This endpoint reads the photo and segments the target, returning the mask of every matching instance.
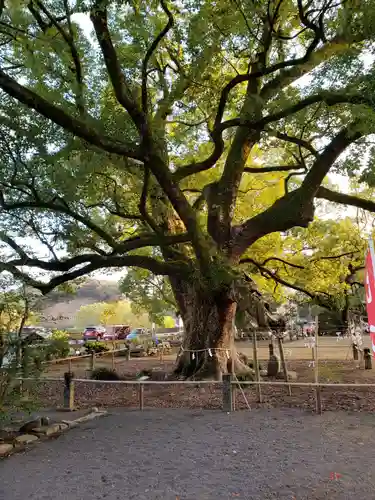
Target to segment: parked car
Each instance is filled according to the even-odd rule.
[[[132,330],[125,336],[126,340],[133,340],[141,336],[147,335],[148,331],[144,328],[136,328]]]
[[[109,332],[107,331],[103,334],[102,339],[102,340],[107,341],[116,340],[117,338],[116,333],[112,331],[113,332]]]
[[[127,335],[130,333],[131,329],[130,325],[116,325],[114,326],[114,330],[117,339],[122,340],[126,339]]]
[[[128,325],[115,325],[111,327],[110,326],[110,331],[106,331],[103,336],[103,340],[121,340],[126,339],[127,335],[130,333],[131,329],[132,328]]]
[[[105,332],[106,334],[106,330],[104,327],[100,326],[90,326],[86,328],[84,332],[83,337],[85,341],[92,340],[99,340],[103,339]]]

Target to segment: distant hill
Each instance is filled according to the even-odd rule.
[[[98,302],[112,302],[120,300],[123,297],[119,289],[117,282],[106,280],[98,280],[90,279],[81,285],[73,294],[57,291],[53,291],[46,296],[40,299],[38,306],[42,315],[41,325],[48,327],[63,328],[73,327],[75,314],[82,306]]]

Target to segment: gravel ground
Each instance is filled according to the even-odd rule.
[[[271,410],[259,409],[228,414],[218,411],[156,410],[140,411],[112,410],[109,416],[95,420],[71,431],[58,439],[42,443],[24,454],[15,455],[0,463],[0,499],[5,500],[97,500],[101,499],[114,500],[208,500],[239,498],[251,500],[283,499],[342,500],[357,498],[374,498],[375,450],[375,418],[368,414],[349,414],[342,412],[327,412],[320,418],[297,409]]]

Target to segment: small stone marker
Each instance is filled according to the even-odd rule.
[[[267,376],[270,377],[276,377],[279,371],[280,363],[279,365],[279,360],[275,354],[274,353],[274,348],[272,344],[269,344],[269,359],[267,367]]]
[[[364,353],[365,369],[372,369],[372,365],[371,352],[369,348],[364,348]]]

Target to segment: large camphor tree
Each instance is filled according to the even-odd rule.
[[[0,0],[0,137],[2,153],[0,191],[2,258],[1,269],[46,293],[55,287],[99,269],[136,267],[167,278],[185,325],[184,352],[175,371],[183,376],[218,377],[227,370],[227,351],[232,351],[233,325],[237,307],[245,309],[263,326],[267,323],[263,302],[248,273],[275,277],[284,241],[298,228],[306,228],[313,220],[317,199],[375,211],[371,196],[364,198],[334,190],[325,178],[331,170],[348,173],[361,181],[371,181],[373,158],[370,133],[375,130],[373,57],[375,25],[373,0],[237,0],[135,1]],[[236,372],[245,369],[236,355],[233,361]],[[198,351],[192,360],[188,350]]]

